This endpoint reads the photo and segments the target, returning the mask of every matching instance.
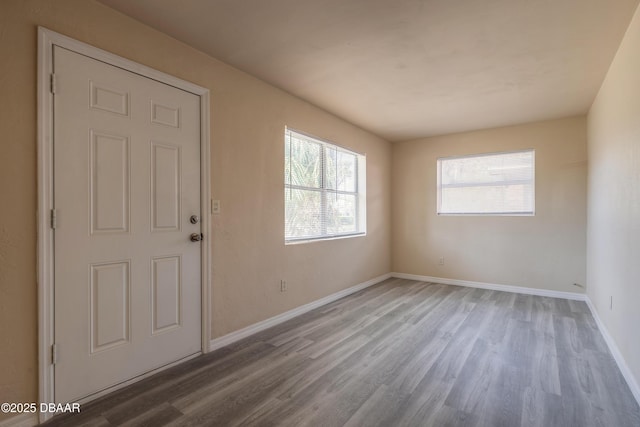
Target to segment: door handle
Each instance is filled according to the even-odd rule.
[[[204,237],[202,233],[192,233],[190,236],[190,240],[193,242],[198,242],[204,239],[202,238]]]

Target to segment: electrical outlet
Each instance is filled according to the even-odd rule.
[[[440,265],[444,265],[445,263],[444,257],[440,257],[438,263]]]
[[[286,292],[288,289],[287,282],[285,280],[281,280],[280,287],[280,292]]]

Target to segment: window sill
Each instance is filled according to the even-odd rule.
[[[492,217],[490,216],[503,217],[507,216],[514,217],[535,217],[535,212],[531,213],[530,211],[526,213],[437,213],[438,216],[473,216]]]
[[[304,238],[292,240],[285,241],[285,246],[292,245],[304,244],[323,241],[335,240],[350,239],[348,238],[362,237],[366,236],[366,232],[362,232],[360,233],[356,233],[340,235],[332,236],[325,236],[314,238]]]

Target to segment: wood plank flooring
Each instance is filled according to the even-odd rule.
[[[391,279],[308,313],[232,345],[173,368],[83,406],[81,414],[56,417],[45,425],[52,426],[408,426],[535,427],[640,426],[640,410],[607,348],[588,309],[582,302],[396,279]]]

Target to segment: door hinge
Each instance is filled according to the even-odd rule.
[[[50,224],[51,228],[55,230],[57,226],[57,213],[56,209],[51,209],[50,214]]]
[[[53,344],[51,347],[51,362],[54,366],[57,362],[58,356],[58,346],[57,344]]]
[[[55,73],[51,73],[50,78],[50,90],[52,94],[56,94],[56,88],[57,90],[56,84],[56,80]]]

